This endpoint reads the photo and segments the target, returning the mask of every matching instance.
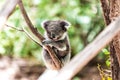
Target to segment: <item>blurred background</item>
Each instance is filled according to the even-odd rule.
[[[87,45],[88,44],[93,41],[98,34],[105,28],[104,20],[103,19],[101,7],[100,0],[28,0],[23,0],[24,6],[31,20],[34,25],[39,31],[42,34],[44,34],[44,30],[41,27],[41,22],[47,19],[54,20],[62,19],[65,20],[69,21],[71,24],[71,26],[68,31],[69,36],[71,45],[72,53],[72,57],[73,57],[86,47]],[[39,70],[41,66],[43,68],[35,75],[39,76],[44,70],[45,69],[44,64],[41,58],[41,50],[42,48],[26,36],[25,33],[21,32],[11,28],[5,27],[4,30],[0,31],[0,53],[1,59],[6,58],[4,59],[10,61],[14,61],[18,60],[18,62],[25,60],[26,64],[30,63],[28,64],[30,65],[28,69],[32,70],[34,67],[36,70],[36,66],[33,66],[37,64]],[[90,76],[93,75],[93,77],[91,77],[91,80],[96,79],[96,80],[100,80],[99,73],[99,72],[97,69],[97,65],[99,64],[108,68],[109,64],[110,64],[108,60],[109,56],[108,48],[107,47],[101,51],[86,67],[85,69],[78,74],[72,79],[75,80],[90,80]],[[17,6],[15,10],[11,16],[9,18],[6,24],[13,26],[19,29],[21,29],[21,27],[27,27],[27,26],[18,6]],[[1,8],[5,1],[6,0],[0,0],[0,6]],[[30,78],[27,80],[36,80]],[[93,72],[93,74],[87,74],[90,73]],[[21,80],[23,79],[18,79]]]

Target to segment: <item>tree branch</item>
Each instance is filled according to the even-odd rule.
[[[0,11],[0,30],[1,30],[6,22],[6,21],[10,15],[11,15],[15,8],[15,7],[17,4],[19,0],[6,0],[6,1],[3,6],[1,10]]]
[[[23,16],[29,28],[34,35],[39,39],[40,43],[45,39],[37,30],[33,25],[30,20],[25,10],[23,5],[22,0],[19,0],[19,6]],[[44,46],[42,45],[48,52],[50,55],[50,56],[52,59],[56,67],[56,69],[60,69],[62,67],[62,63],[61,62],[55,54],[53,50],[52,50],[50,46]]]
[[[11,26],[7,24],[4,25],[7,27],[9,27],[18,31],[23,32],[31,39],[37,44],[41,46],[42,47],[39,42],[34,39],[24,28],[23,26],[22,29],[19,29],[15,27]]]
[[[7,24],[4,25],[7,27],[9,27],[18,31],[24,32],[24,30],[23,29],[19,29],[15,27],[11,26]]]

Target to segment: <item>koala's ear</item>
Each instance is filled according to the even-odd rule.
[[[44,29],[46,29],[50,22],[50,20],[46,20],[42,22],[41,25]]]
[[[69,28],[71,24],[67,21],[64,20],[60,22],[61,26],[65,27],[67,30]]]

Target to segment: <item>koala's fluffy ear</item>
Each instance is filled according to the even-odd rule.
[[[69,28],[71,24],[67,21],[64,20],[60,22],[61,25],[67,29]]]
[[[45,30],[50,22],[50,20],[46,20],[42,22],[41,25]]]

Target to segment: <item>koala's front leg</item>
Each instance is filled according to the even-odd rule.
[[[58,70],[59,69],[55,66],[54,62],[50,56],[47,50],[43,49],[42,55],[43,57],[43,59],[47,68],[50,69],[54,70]]]
[[[51,40],[43,40],[42,44],[45,45],[54,46],[55,47],[59,50],[66,50],[66,45],[64,41],[64,40],[55,41]]]
[[[53,41],[51,40],[46,40],[48,39],[42,41],[43,46],[44,45],[48,45],[53,43]]]

